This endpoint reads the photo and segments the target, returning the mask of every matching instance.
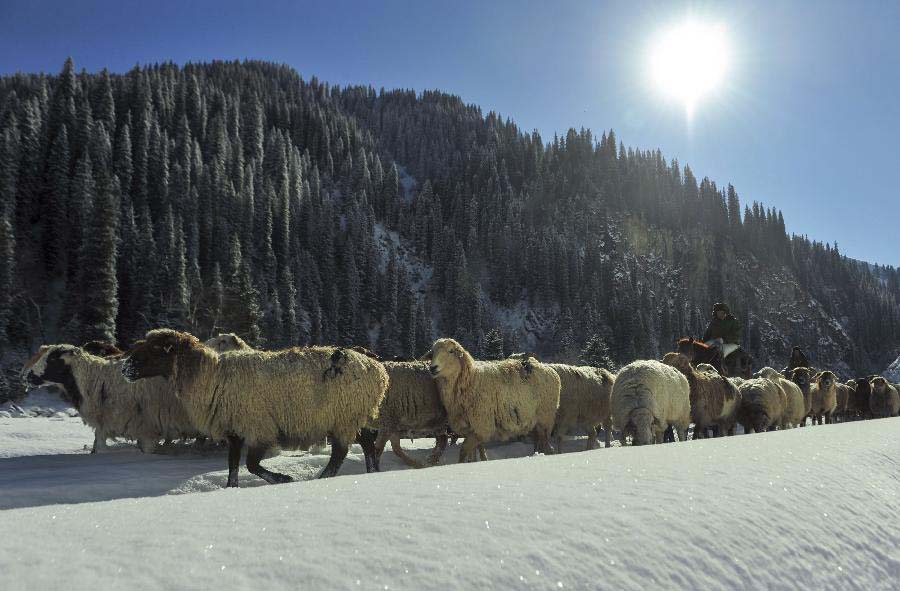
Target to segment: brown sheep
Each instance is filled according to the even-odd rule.
[[[81,349],[88,353],[99,357],[110,358],[114,358],[122,356],[124,352],[112,343],[104,341],[95,340],[87,342],[82,345]]]
[[[691,417],[694,424],[694,438],[705,438],[707,427],[714,427],[719,435],[724,434],[733,435],[735,417],[740,401],[740,392],[734,384],[717,373],[698,371],[693,368],[685,355],[675,352],[665,354],[662,362],[677,369],[687,378],[690,388],[690,397]]]

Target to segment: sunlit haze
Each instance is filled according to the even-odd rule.
[[[677,25],[662,32],[653,42],[650,54],[650,60],[653,82],[664,95],[682,102],[686,109],[688,116],[692,115],[699,101],[715,91],[722,83],[727,70],[729,59],[729,52],[724,25],[699,22],[691,20]]]

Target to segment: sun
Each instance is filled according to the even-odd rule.
[[[722,85],[728,68],[729,52],[726,30],[723,24],[701,22],[691,20],[678,25],[661,33],[652,45],[650,53],[650,65],[652,80],[657,89],[670,98],[682,102],[686,109],[688,116],[692,115],[698,103]]]

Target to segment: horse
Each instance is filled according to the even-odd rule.
[[[680,338],[676,344],[676,351],[686,356],[691,362],[695,366],[701,363],[706,363],[713,366],[722,375],[728,377],[741,377],[747,379],[752,378],[752,356],[740,347],[723,360],[720,349],[708,345],[702,341],[691,338]]]

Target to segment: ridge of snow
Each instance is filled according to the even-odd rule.
[[[884,419],[639,448],[623,448],[360,475],[354,459],[334,479],[187,494],[7,509],[0,519],[0,566],[6,590],[41,588],[91,589],[248,588],[264,584],[267,589],[438,589],[507,588],[570,589],[723,588],[786,589],[795,588],[894,589],[900,570],[900,538],[897,475],[900,470],[900,419]],[[28,499],[29,491],[64,491],[74,476],[93,489],[111,491],[142,484],[150,491],[181,479],[217,486],[224,471],[224,454],[216,454],[217,473],[209,473],[208,460],[156,457],[133,463],[129,481],[123,482],[104,469],[137,454],[112,453],[101,456],[18,457],[0,460],[4,498]],[[282,456],[265,462],[280,467],[325,461],[325,456]],[[490,454],[527,453],[527,444],[489,447]],[[241,485],[262,483],[244,472]],[[29,419],[18,423],[49,424],[49,419]]]

